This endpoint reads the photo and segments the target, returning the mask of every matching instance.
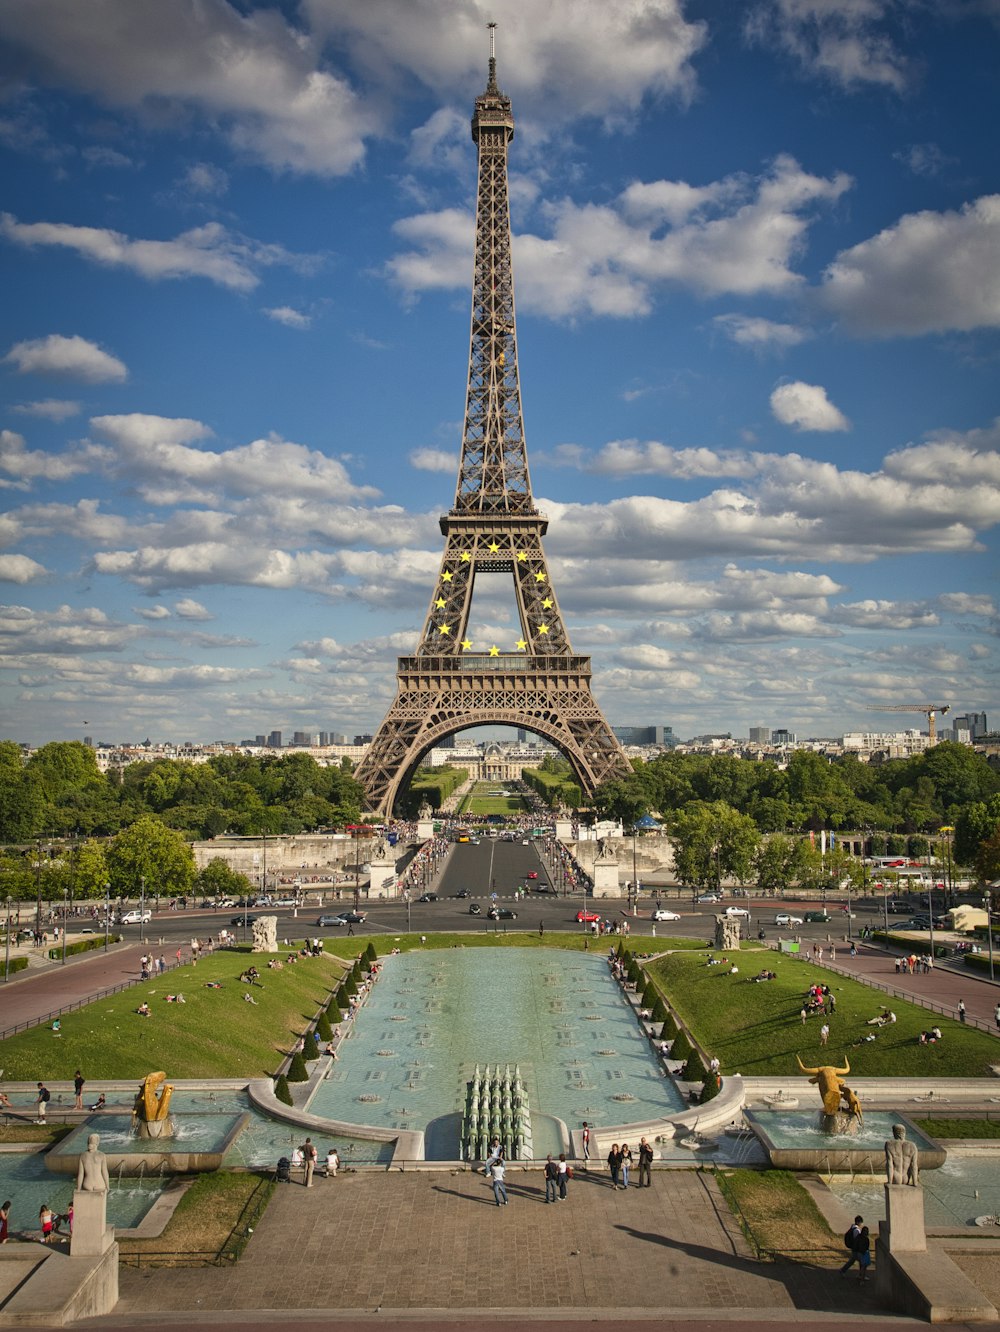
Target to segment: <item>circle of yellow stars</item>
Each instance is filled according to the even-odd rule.
[[[451,637],[453,625],[445,622],[438,625],[438,634],[443,637]],[[538,584],[546,584],[548,575],[543,571],[535,571],[533,580]],[[451,583],[454,579],[454,573],[446,569],[441,572],[441,583]],[[515,643],[515,651],[520,652],[527,652],[528,642],[522,637]],[[462,550],[459,554],[460,563],[470,563],[472,559],[472,552]],[[501,553],[501,546],[494,540],[489,543],[487,550],[494,555]],[[447,600],[439,595],[434,602],[435,609],[444,610],[447,605]],[[459,643],[463,651],[471,651],[473,647],[472,639],[465,638]],[[547,595],[541,602],[542,609],[550,610],[554,605],[554,600]],[[541,622],[538,626],[538,635],[548,635],[550,631],[549,623]],[[489,657],[500,657],[501,651],[497,644],[492,644],[488,650]],[[517,561],[522,564],[528,560],[528,552],[518,550],[515,555]]]

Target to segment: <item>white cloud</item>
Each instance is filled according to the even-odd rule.
[[[430,472],[453,473],[457,471],[459,460],[457,453],[444,450],[429,448],[420,448],[412,451],[409,455],[409,461],[414,468]]]
[[[711,322],[738,345],[761,349],[772,348],[782,349],[800,344],[812,336],[810,331],[794,325],[777,322],[760,317],[754,317],[733,313],[716,315]]]
[[[79,413],[81,409],[81,402],[70,400],[47,399],[26,403],[16,404],[13,409],[17,413],[59,422],[67,419]]]
[[[271,319],[288,327],[302,330],[310,328],[312,321],[311,316],[302,313],[288,306],[264,308],[263,313]]]
[[[178,183],[181,188],[194,195],[220,197],[229,190],[229,175],[225,170],[214,164],[203,162],[199,162],[190,165]]]
[[[175,611],[180,618],[187,620],[197,620],[201,621],[210,620],[214,618],[204,605],[190,598],[185,598],[178,601],[175,605]]]
[[[171,613],[168,608],[162,605],[157,605],[146,608],[138,608],[137,612],[142,618],[154,622],[170,618]]]
[[[50,612],[17,605],[0,606],[0,653],[14,648],[19,655],[111,651],[118,652],[128,645],[141,631],[139,626],[121,624],[111,620],[104,611],[93,607],[71,607],[65,604]]]
[[[948,330],[966,331],[1000,326],[1000,195],[989,195],[965,205],[961,211],[933,212],[928,210],[903,216],[895,225],[841,253],[827,269],[818,295],[822,304],[840,318],[851,332],[874,336],[915,336]]]
[[[855,90],[875,85],[901,94],[911,79],[910,64],[887,29],[897,6],[890,0],[761,0],[749,12],[744,25],[748,37],[759,44],[776,47],[796,60],[808,74],[825,78],[844,89]]]
[[[939,625],[941,617],[925,604],[896,602],[882,599],[868,599],[857,603],[842,603],[833,610],[830,617],[834,623],[855,628],[866,628],[881,632],[891,631],[895,632],[915,628],[930,628]]]
[[[62,454],[50,454],[40,450],[29,451],[22,436],[9,430],[0,430],[0,473],[5,473],[14,478],[13,484],[24,486],[37,479],[52,481],[60,481],[93,469],[95,451],[91,449],[72,450]]]
[[[607,443],[595,454],[578,453],[575,458],[562,451],[559,456],[562,461],[572,460],[590,473],[623,476],[650,474],[686,479],[713,477],[749,477],[756,474],[757,466],[751,455],[730,451],[717,451],[706,448],[678,448],[653,441],[619,440]]]
[[[15,554],[0,554],[0,581],[9,582],[21,585],[36,581],[46,576],[48,571],[43,566],[27,556]]]
[[[244,13],[226,0],[165,6],[161,0],[95,0],[85,8],[55,0],[8,0],[4,8],[5,40],[18,46],[22,74],[44,84],[74,87],[111,106],[153,111],[165,105],[187,109],[200,132],[219,128],[239,152],[274,169],[339,176],[354,169],[364,157],[364,139],[378,128],[378,116],[360,102],[344,77],[320,65],[320,45],[281,16],[277,8],[257,8]]]
[[[312,258],[294,255],[278,245],[260,243],[230,232],[219,223],[210,222],[181,234],[173,240],[132,239],[119,232],[106,229],[48,222],[22,223],[7,212],[0,215],[0,234],[13,243],[27,247],[48,246],[67,248],[99,264],[114,268],[124,268],[150,280],[177,279],[200,277],[232,290],[249,291],[260,282],[259,269],[277,264],[299,267],[315,264]]]
[[[81,155],[90,168],[100,168],[125,169],[133,167],[133,162],[128,156],[107,145],[89,145],[83,149]]]
[[[61,375],[93,383],[107,382],[118,383],[127,380],[128,372],[124,363],[95,344],[78,335],[66,336],[51,333],[47,337],[15,343],[3,361],[16,366],[18,372],[51,375]]]
[[[827,180],[808,174],[791,158],[780,155],[756,181],[737,175],[697,190],[675,181],[632,185],[610,205],[576,204],[565,198],[546,207],[550,236],[519,234],[513,241],[520,308],[558,320],[586,315],[632,318],[649,314],[658,288],[676,285],[708,297],[721,295],[786,294],[803,282],[791,265],[803,248],[813,206],[834,201],[850,186],[849,177],[839,173]],[[425,290],[467,288],[474,231],[473,216],[464,210],[448,209],[400,220],[393,229],[412,248],[390,260],[385,271],[410,299]]]
[[[829,400],[823,387],[798,381],[781,385],[772,392],[770,399],[771,410],[776,419],[783,424],[793,426],[800,431],[815,431],[820,432],[843,431],[850,429],[850,422]]]

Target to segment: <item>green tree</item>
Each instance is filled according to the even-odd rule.
[[[724,878],[732,878],[741,883],[749,879],[760,838],[753,820],[723,802],[707,804],[691,804],[682,814],[673,817],[671,831],[675,844],[675,863],[678,879],[692,889],[718,891]]]
[[[26,766],[19,746],[13,740],[0,741],[0,842],[22,842],[42,831],[46,804],[41,778],[37,770]]]
[[[989,800],[972,802],[961,810],[955,821],[954,852],[956,863],[962,865],[972,865],[977,857],[980,845],[1000,830],[1000,795],[994,795]]]
[[[604,818],[619,821],[627,832],[650,810],[645,792],[637,778],[633,777],[611,779],[599,785],[593,794],[592,801],[594,807]]]
[[[247,895],[251,888],[250,882],[246,875],[233,870],[226,861],[220,858],[213,858],[201,870],[197,876],[198,891],[207,897],[241,897]]]
[[[137,896],[144,878],[146,894],[158,894],[172,897],[189,892],[195,880],[195,865],[191,849],[178,832],[168,828],[158,819],[146,814],[116,836],[107,852],[109,877],[114,895]]]

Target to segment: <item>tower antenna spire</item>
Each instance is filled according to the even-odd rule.
[[[492,21],[487,24],[490,36],[490,48],[489,69],[488,90],[494,93],[497,89],[496,78],[495,35],[497,25],[496,21]]]

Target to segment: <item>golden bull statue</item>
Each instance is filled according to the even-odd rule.
[[[133,1120],[145,1123],[160,1123],[167,1119],[171,1097],[174,1087],[166,1082],[166,1073],[161,1071],[148,1074],[139,1087],[133,1106]]]
[[[863,1118],[862,1109],[857,1094],[844,1084],[843,1077],[850,1072],[849,1061],[845,1060],[845,1067],[822,1066],[811,1068],[804,1066],[797,1054],[797,1061],[803,1073],[810,1075],[809,1082],[817,1085],[822,1097],[824,1113],[829,1116],[834,1116],[841,1110],[841,1099],[843,1098],[847,1114],[861,1122]]]

